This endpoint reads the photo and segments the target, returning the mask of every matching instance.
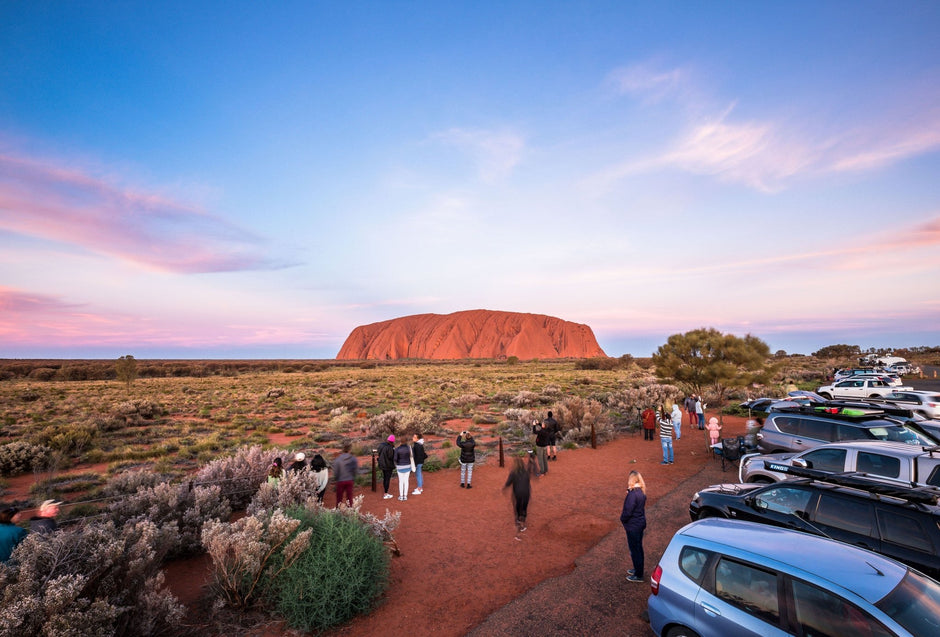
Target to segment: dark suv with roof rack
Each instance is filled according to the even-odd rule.
[[[690,517],[694,520],[710,517],[720,517],[757,522],[828,537],[877,552],[907,564],[936,579],[940,576],[940,508],[937,504],[940,492],[936,487],[908,487],[891,485],[855,474],[830,474],[809,469],[789,467],[787,472],[800,477],[769,485],[741,484],[711,486],[696,493],[690,504]]]
[[[891,410],[830,404],[820,406],[785,408],[769,413],[757,436],[757,447],[761,453],[775,453],[798,452],[829,442],[852,440],[885,440],[925,446],[932,446],[939,443],[932,436],[892,417]]]

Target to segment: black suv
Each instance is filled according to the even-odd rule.
[[[900,410],[874,408],[869,406],[833,402],[809,407],[784,408],[769,414],[757,436],[757,447],[761,453],[775,453],[800,452],[828,442],[851,440],[884,440],[902,442],[924,446],[933,446],[939,443],[933,437],[902,422],[894,414]]]
[[[769,485],[744,484],[711,486],[695,494],[690,505],[690,517],[694,520],[710,517],[720,517],[758,522],[824,536],[875,551],[907,564],[936,579],[940,576],[940,489],[933,487],[909,487],[892,485],[853,474],[829,474],[809,469],[788,467],[786,472],[801,477]]]

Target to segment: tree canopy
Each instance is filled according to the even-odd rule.
[[[656,376],[662,380],[675,383],[698,395],[704,395],[707,389],[717,395],[719,410],[728,390],[737,387],[744,387],[756,382],[767,383],[776,368],[771,364],[769,346],[759,338],[748,334],[742,338],[729,334],[724,334],[713,328],[704,328],[670,336],[665,344],[660,346],[652,358],[656,368]]]
[[[129,388],[137,377],[138,373],[137,366],[137,362],[132,355],[127,355],[119,357],[115,364],[116,377],[120,381],[124,382],[129,390]]]

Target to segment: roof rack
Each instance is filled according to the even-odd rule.
[[[804,405],[798,405],[790,407],[780,407],[775,410],[780,413],[799,413],[842,418],[866,418],[880,417],[885,415],[884,410],[879,407],[857,404],[852,405],[836,404],[827,403],[822,404]]]
[[[859,472],[830,473],[819,470],[792,466],[780,463],[764,462],[769,470],[805,478],[815,481],[850,487],[878,495],[882,495],[904,500],[908,502],[922,504],[937,505],[940,500],[940,488],[929,486],[892,484],[884,482],[865,473]]]

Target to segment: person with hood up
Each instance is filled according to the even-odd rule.
[[[709,431],[710,444],[713,445],[717,444],[719,440],[721,427],[717,418],[712,416],[705,428]]]
[[[392,475],[395,470],[395,462],[394,457],[395,449],[393,445],[395,439],[395,435],[389,435],[386,441],[379,444],[377,448],[378,458],[378,468],[382,471],[384,495],[382,499],[391,499],[393,496],[388,492]]]
[[[461,450],[459,456],[461,488],[472,488],[471,484],[473,468],[475,461],[475,442],[471,434],[467,431],[463,431],[457,436],[456,443]]]
[[[677,440],[681,439],[681,435],[682,413],[680,408],[678,404],[674,403],[672,407],[671,417],[676,439]]]

